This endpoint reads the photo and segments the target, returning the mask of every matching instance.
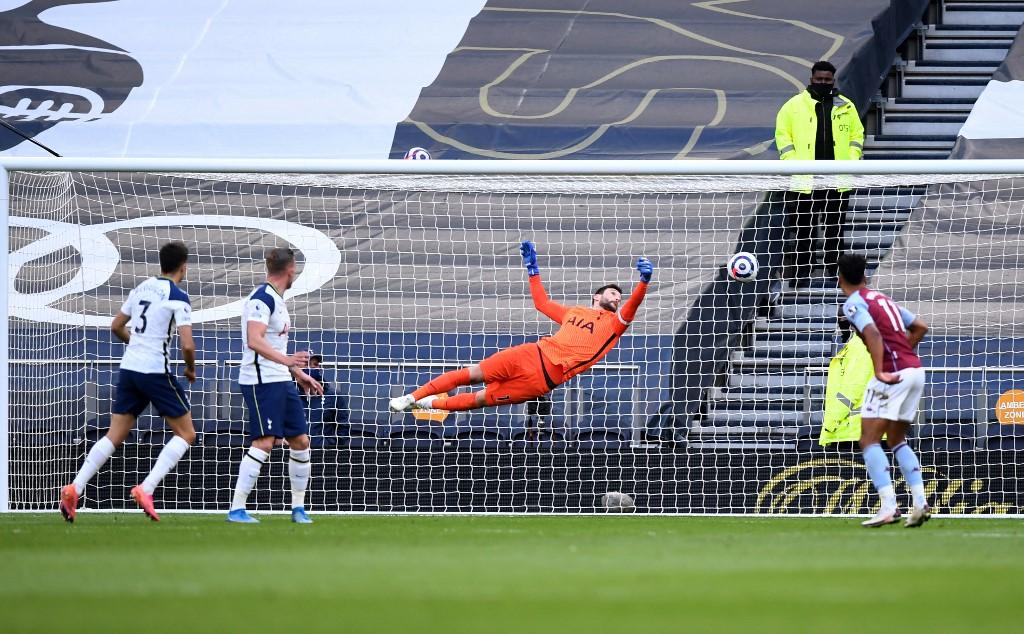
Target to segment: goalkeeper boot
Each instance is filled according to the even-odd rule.
[[[926,504],[920,507],[914,506],[911,511],[904,524],[904,526],[908,528],[921,526],[931,518],[931,510],[929,505]]]
[[[389,409],[394,412],[401,412],[406,411],[412,408],[415,402],[415,400],[412,394],[408,394],[391,399],[389,403]]]
[[[252,524],[259,523],[261,521],[251,516],[250,516],[244,508],[229,511],[226,521],[230,523]]]
[[[145,492],[141,486],[136,486],[131,489],[131,496],[146,515],[154,522],[159,522],[160,518],[155,509],[152,495]]]
[[[59,505],[60,511],[65,520],[69,523],[73,523],[75,520],[78,501],[78,494],[75,488],[74,484],[69,484],[61,489]]]
[[[870,528],[874,528],[898,522],[902,512],[897,508],[884,508],[883,506],[875,516],[868,520],[862,522],[862,526]]]
[[[297,507],[292,509],[291,514],[291,519],[293,523],[302,524],[312,524],[313,521],[307,514],[304,507]]]

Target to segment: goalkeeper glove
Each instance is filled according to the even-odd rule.
[[[520,250],[523,258],[523,263],[527,270],[529,276],[531,277],[539,275],[539,269],[537,265],[537,255],[536,250],[532,242],[528,241],[523,241],[520,246]]]
[[[651,261],[644,257],[640,257],[637,262],[636,267],[640,274],[641,281],[646,282],[650,282],[654,268]]]

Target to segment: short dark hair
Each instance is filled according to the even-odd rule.
[[[845,253],[838,258],[838,272],[847,283],[855,285],[860,284],[864,281],[865,277],[866,259],[864,255],[856,253]]]
[[[273,275],[282,273],[287,269],[288,265],[295,261],[295,254],[292,249],[284,247],[280,247],[269,250],[266,255],[266,265],[268,273]]]
[[[162,273],[173,273],[179,269],[187,261],[189,253],[187,246],[183,242],[175,241],[163,245],[160,250],[159,255],[160,265]]]
[[[618,285],[613,283],[609,283],[595,290],[593,294],[596,295],[602,294],[605,290],[610,289],[615,289],[621,294],[623,293],[622,288]]]
[[[836,66],[825,60],[821,60],[814,63],[811,68],[811,72],[812,76],[815,72],[826,71],[831,73],[834,75],[836,72]]]
[[[323,359],[322,355],[316,354],[310,356],[310,362],[322,363]]]

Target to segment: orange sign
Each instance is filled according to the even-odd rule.
[[[1011,389],[1002,394],[997,401],[995,407],[996,418],[1000,424],[1020,424],[1024,425],[1024,390],[1016,389]]]
[[[436,423],[442,423],[448,416],[450,412],[446,410],[430,409],[413,409],[412,412],[413,417],[417,420],[424,421],[428,421]],[[441,393],[434,396],[448,396],[448,393]]]

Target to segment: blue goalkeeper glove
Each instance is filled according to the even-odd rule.
[[[637,262],[636,267],[640,274],[640,280],[644,282],[649,282],[653,274],[654,267],[651,261],[644,257],[640,257]]]
[[[536,250],[532,242],[528,241],[523,241],[520,246],[520,250],[523,258],[523,263],[527,270],[529,276],[531,277],[539,275],[539,269],[537,265],[537,255]]]

